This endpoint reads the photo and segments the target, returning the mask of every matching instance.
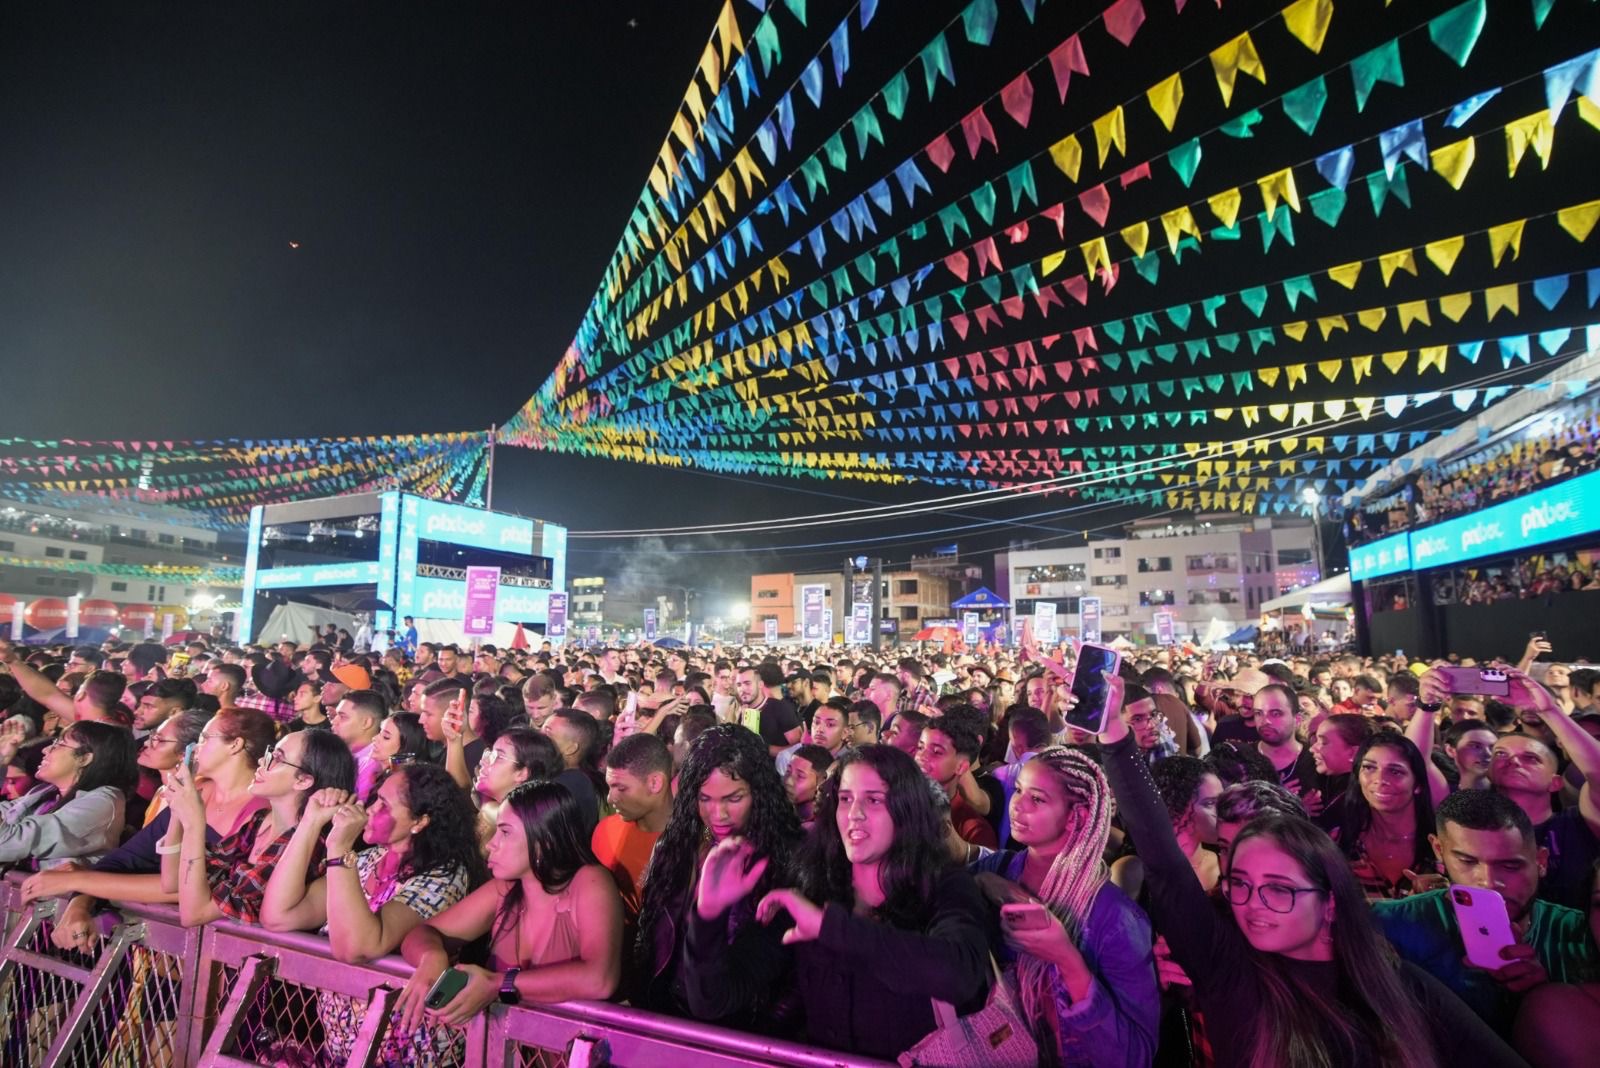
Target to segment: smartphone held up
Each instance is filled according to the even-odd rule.
[[[1077,703],[1063,715],[1068,726],[1096,734],[1103,732],[1109,709],[1109,679],[1119,672],[1121,653],[1111,647],[1086,642],[1079,647],[1070,689]]]

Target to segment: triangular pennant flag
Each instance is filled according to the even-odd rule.
[[[1248,31],[1209,53],[1210,58],[1225,107],[1230,106],[1236,80],[1241,72],[1265,84],[1267,75]]]
[[[1090,72],[1078,36],[1074,34],[1053,50],[1048,57],[1058,89],[1060,101],[1064,103],[1072,73],[1088,76]]]
[[[1486,305],[1486,320],[1491,321],[1502,308],[1515,317],[1520,314],[1518,284],[1510,284],[1488,288],[1483,291]]]
[[[1176,73],[1147,90],[1146,96],[1151,108],[1169,132],[1173,129],[1184,92],[1180,73]]]
[[[1507,142],[1509,175],[1514,176],[1527,149],[1531,146],[1541,161],[1541,169],[1547,168],[1553,144],[1554,125],[1551,112],[1547,109],[1524,117],[1507,124],[1504,129]]]
[[[1123,107],[1119,104],[1116,108],[1097,119],[1092,124],[1097,146],[1099,166],[1104,165],[1111,147],[1115,146],[1121,155],[1126,153],[1125,142],[1126,137]]]
[[[1019,126],[1026,128],[1030,121],[1034,92],[1028,72],[1025,70],[1002,90],[1002,104],[1005,111]]]
[[[1464,236],[1457,236],[1428,243],[1424,248],[1426,258],[1445,275],[1449,276],[1465,242]]]
[[[1141,0],[1117,0],[1101,14],[1107,32],[1124,46],[1128,46],[1145,20],[1145,12]]]
[[[1315,54],[1319,54],[1334,11],[1332,0],[1297,0],[1282,11],[1282,17],[1291,34]]]
[[[1328,96],[1324,77],[1319,76],[1311,81],[1282,95],[1282,105],[1286,116],[1308,135],[1313,134],[1326,104]]]
[[[1417,119],[1381,133],[1379,137],[1380,148],[1386,176],[1392,179],[1397,166],[1402,157],[1408,158],[1425,169],[1428,165],[1427,152],[1422,121]]]
[[[1459,190],[1475,160],[1475,139],[1470,136],[1464,139],[1442,147],[1431,152],[1430,157],[1433,170],[1444,178],[1452,188]]]
[[[1487,231],[1493,266],[1498,268],[1508,248],[1514,261],[1519,258],[1521,240],[1526,221],[1522,219],[1492,227]]]
[[[1190,187],[1202,155],[1200,138],[1196,137],[1176,147],[1168,153],[1168,161],[1186,188]]]
[[[1557,222],[1562,229],[1580,243],[1586,241],[1600,216],[1600,199],[1582,204],[1562,209],[1557,212]]]
[[[1429,37],[1438,48],[1463,68],[1466,64],[1486,21],[1486,0],[1466,0],[1468,1],[1436,17],[1428,23]]]
[[[1214,215],[1223,226],[1231,229],[1234,225],[1242,203],[1242,197],[1240,191],[1236,188],[1215,195],[1207,199],[1208,206]]]
[[[1352,77],[1358,113],[1363,110],[1373,88],[1381,82],[1403,87],[1405,83],[1398,39],[1385,43],[1351,61],[1349,65]]]

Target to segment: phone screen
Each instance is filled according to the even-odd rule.
[[[1116,671],[1120,659],[1114,650],[1091,644],[1085,644],[1080,647],[1071,686],[1077,705],[1063,717],[1068,724],[1081,730],[1097,733],[1103,729],[1107,699],[1107,675]]]

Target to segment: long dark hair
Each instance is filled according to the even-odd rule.
[[[653,929],[671,904],[683,899],[700,863],[699,851],[707,830],[699,814],[698,794],[711,772],[718,770],[747,784],[751,795],[751,812],[742,836],[753,846],[756,856],[768,858],[768,869],[750,898],[757,901],[771,886],[786,884],[794,851],[802,835],[798,816],[784,789],[765,741],[749,729],[737,724],[721,724],[707,729],[695,739],[681,768],[670,820],[656,844],[645,876],[636,947],[642,959],[649,959],[654,948]]]
[[[409,756],[415,762],[434,764],[440,763],[439,756],[436,748],[428,739],[418,714],[409,712],[395,712],[388,717],[399,737],[399,744],[394,757]]]
[[[516,817],[524,831],[530,864],[534,875],[547,894],[559,894],[585,865],[598,863],[583,829],[583,819],[578,803],[565,785],[551,781],[522,783],[508,794],[500,811]],[[512,924],[517,922],[524,904],[521,880],[513,880],[499,903],[492,937],[497,938]]]
[[[96,721],[77,721],[63,731],[62,740],[77,745],[94,757],[82,770],[73,788],[63,799],[104,786],[112,786],[122,791],[126,798],[131,798],[137,783],[139,771],[137,761],[138,745],[127,728]]]
[[[478,845],[477,830],[477,813],[470,799],[444,768],[429,764],[412,764],[398,767],[386,777],[398,777],[406,806],[415,820],[427,815],[428,821],[413,837],[406,858],[407,876],[437,870],[447,873],[459,868],[467,873],[469,890],[488,880],[488,870]]]
[[[919,930],[926,925],[937,879],[952,863],[944,843],[940,819],[934,808],[928,781],[911,756],[896,747],[881,743],[844,751],[817,794],[815,827],[800,858],[798,876],[800,892],[819,905],[832,901],[853,905],[852,865],[847,857],[837,823],[838,795],[845,769],[859,762],[872,768],[887,785],[889,814],[895,829],[894,840],[880,870],[885,899],[876,915],[897,928]]]
[[[1359,767],[1373,748],[1390,748],[1403,756],[1414,778],[1413,809],[1413,857],[1408,867],[1421,871],[1432,871],[1437,863],[1427,836],[1433,832],[1435,819],[1425,759],[1413,742],[1398,731],[1381,730],[1374,733],[1362,746],[1355,757],[1347,790],[1339,842],[1345,856],[1353,858],[1360,855],[1360,837],[1372,824],[1371,809],[1362,792]]]
[[[1236,857],[1247,840],[1260,837],[1271,841],[1298,862],[1311,886],[1318,888],[1333,903],[1335,919],[1330,927],[1334,959],[1339,968],[1341,999],[1328,1000],[1279,954],[1256,951],[1246,940],[1246,950],[1264,992],[1259,1006],[1249,1064],[1254,1068],[1333,1068],[1367,1059],[1358,1052],[1368,1048],[1378,1051],[1376,1062],[1396,1068],[1433,1068],[1437,1064],[1431,1032],[1421,1010],[1400,975],[1400,963],[1391,945],[1369,920],[1366,898],[1343,855],[1327,834],[1308,820],[1270,813],[1247,823],[1234,841],[1229,858]]]
[[[357,772],[355,760],[347,744],[328,730],[310,730],[300,732],[303,738],[303,750],[301,772],[314,778],[313,786],[303,794],[302,802],[320,789],[331,788],[353,793],[356,786]]]

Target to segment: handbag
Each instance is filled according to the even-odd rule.
[[[898,1063],[905,1068],[1034,1068],[1039,1060],[1037,1045],[1015,995],[1004,979],[991,955],[989,959],[993,981],[985,1007],[966,1016],[958,1016],[953,1005],[934,999],[932,1003],[936,1024],[936,1029],[898,1057]]]

